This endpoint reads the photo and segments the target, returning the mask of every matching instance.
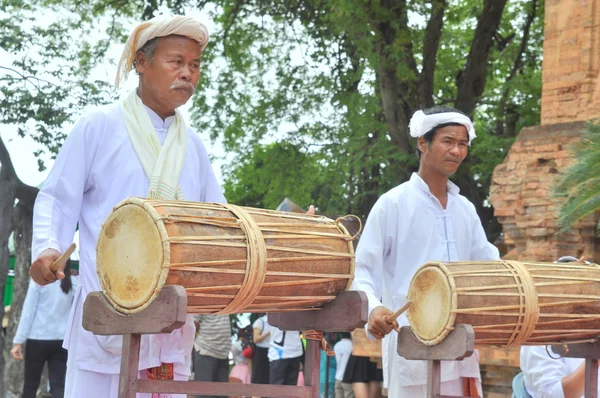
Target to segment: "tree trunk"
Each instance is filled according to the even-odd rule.
[[[377,54],[379,64],[376,71],[380,93],[383,112],[392,143],[405,153],[411,153],[411,146],[407,130],[410,118],[418,103],[418,95],[417,86],[418,72],[414,56],[412,43],[410,39],[410,30],[408,26],[407,1],[391,0],[383,0],[381,4],[393,18],[377,24],[378,37]],[[407,70],[402,75],[398,73],[398,65],[393,56],[393,47],[402,47],[404,56],[403,64]]]
[[[485,0],[483,9],[480,15],[464,70],[457,77],[457,95],[455,107],[468,115],[472,114],[485,88],[486,76],[486,70],[492,44],[500,23],[507,0]]]
[[[23,201],[19,201],[15,208],[14,214],[15,224],[14,236],[15,246],[15,273],[13,285],[13,300],[9,314],[9,321],[6,332],[5,352],[9,352],[12,347],[12,342],[16,332],[20,318],[25,297],[27,292],[29,280],[29,267],[31,263],[31,248],[33,207]],[[7,397],[12,395],[18,396],[22,393],[24,372],[23,361],[17,361],[8,354],[4,370],[5,392]]]
[[[32,220],[34,202],[37,195],[38,189],[22,183],[16,175],[10,156],[2,138],[0,138],[0,181],[2,188],[0,192],[0,297],[4,297],[4,293],[9,266],[8,238],[14,229],[15,255],[16,259],[15,268],[15,276],[13,281],[14,293],[8,322],[6,340],[3,334],[0,334],[0,347],[4,347],[4,355],[0,356],[0,382],[0,396],[10,397],[20,393],[23,383],[22,365],[12,363],[15,362],[9,353],[20,316],[29,278],[28,271],[31,260]],[[4,306],[0,306],[0,320],[4,315]]]

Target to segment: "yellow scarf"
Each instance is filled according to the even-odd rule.
[[[163,147],[160,143],[150,118],[140,98],[139,98],[135,90],[129,93],[122,104],[122,111],[127,131],[134,148],[149,181],[149,189],[147,197],[152,199],[173,200],[185,200],[179,185],[179,181],[186,153],[187,135],[187,128],[179,111],[175,110],[175,120],[171,123]]]

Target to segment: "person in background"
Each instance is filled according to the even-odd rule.
[[[250,346],[247,345],[246,329],[240,329],[238,332],[238,338],[232,345],[231,351],[233,356],[234,364],[229,376],[229,382],[248,384],[251,382],[251,377],[250,360],[253,355],[253,351]]]
[[[43,287],[36,285],[34,281],[30,280],[19,323],[10,353],[13,358],[25,361],[24,382],[22,398],[36,398],[44,365],[48,364],[50,392],[52,398],[63,398],[64,394],[67,359],[67,351],[62,346],[69,315],[73,301],[77,278],[70,274],[71,263],[69,259],[64,269],[65,278],[58,283]],[[23,344],[25,344],[25,353],[23,356]]]
[[[301,362],[304,351],[299,331],[283,331],[271,325],[270,330],[270,346],[268,351],[269,365],[269,384],[286,385],[297,385]]]
[[[231,337],[231,328],[229,315],[203,314],[194,316],[198,333],[194,345],[194,379],[197,381],[220,382],[228,382],[229,378],[229,366],[228,357],[232,346]],[[197,396],[204,398],[208,396]]]
[[[334,345],[335,356],[337,364],[337,367],[335,375],[335,398],[354,398],[355,396],[353,389],[352,384],[343,382],[344,375],[347,363],[352,353],[353,346],[350,333],[348,332],[341,332],[341,340]]]
[[[265,313],[253,323],[253,340],[255,345],[253,355],[252,365],[253,365],[251,380],[252,384],[269,384],[269,361],[268,354],[270,343],[270,327]]]

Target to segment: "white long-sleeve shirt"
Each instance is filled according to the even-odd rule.
[[[498,260],[500,256],[497,248],[488,242],[479,218],[472,203],[459,194],[458,186],[449,181],[447,186],[448,198],[446,209],[442,207],[439,201],[430,191],[426,184],[415,172],[408,181],[390,190],[379,198],[369,215],[356,252],[356,268],[353,289],[366,292],[369,303],[369,314],[376,307],[382,305],[394,311],[405,304],[410,281],[420,266],[430,261]],[[396,353],[397,333],[393,331],[383,341],[384,380],[394,398],[394,386],[426,385],[426,361],[407,361]],[[442,367],[442,382],[464,377],[480,377],[476,355],[459,362],[443,362]],[[398,320],[401,326],[409,324],[403,314]]]
[[[352,353],[353,348],[353,344],[351,339],[347,338],[343,338],[334,345],[333,349],[335,353],[336,363],[336,367],[335,380],[343,381],[343,379],[345,370],[349,359]]]
[[[100,291],[101,287],[96,272],[96,244],[102,224],[116,204],[130,196],[146,197],[148,189],[148,180],[130,140],[124,124],[119,104],[113,104],[93,111],[80,119],[66,140],[57,157],[55,163],[36,200],[34,211],[32,258],[36,259],[45,248],[53,248],[63,253],[72,241],[77,223],[80,230],[80,285],[76,292],[64,344],[67,349],[76,345],[76,362],[79,369],[111,374],[119,374],[122,336],[96,336],[81,327],[83,302],[90,291]],[[180,180],[180,186],[187,201],[226,202],[212,170],[206,149],[198,135],[188,128],[187,148]],[[195,329],[192,317],[188,316],[186,326],[166,335],[144,335],[141,342],[140,369],[158,366],[162,362],[175,364],[175,372],[189,375],[189,364]],[[156,113],[146,108],[160,140],[164,141],[166,131],[174,118],[170,117],[163,121]]]
[[[71,290],[67,293],[63,292],[59,282],[46,286],[39,286],[31,279],[28,288],[17,330],[13,340],[13,344],[23,344],[27,339],[38,340],[64,340],[67,323],[73,300],[78,278],[77,276],[71,276],[72,286]]]
[[[520,354],[520,366],[523,372],[525,386],[529,394],[534,398],[564,398],[564,394],[562,386],[562,379],[571,374],[584,362],[584,359],[576,358],[559,358],[548,346],[548,352],[546,350],[546,346],[522,346]],[[555,358],[551,358],[548,353],[549,352]]]

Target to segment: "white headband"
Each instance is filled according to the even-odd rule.
[[[410,135],[416,138],[424,135],[437,126],[448,123],[455,123],[463,125],[467,129],[469,140],[469,145],[476,136],[472,121],[465,115],[455,112],[451,112],[437,113],[429,115],[425,115],[423,111],[419,110],[414,113],[410,121],[409,126]]]

